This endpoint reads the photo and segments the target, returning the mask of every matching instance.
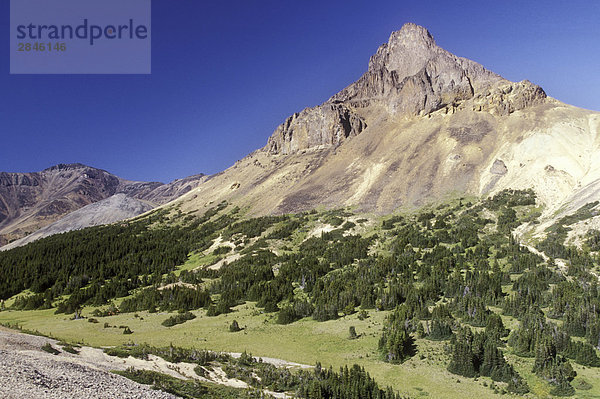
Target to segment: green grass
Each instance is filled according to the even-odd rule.
[[[186,271],[195,269],[199,267],[208,266],[213,264],[220,260],[222,257],[211,254],[205,255],[201,253],[194,252],[190,254],[187,261],[174,272],[178,277],[181,271],[187,270]]]
[[[5,307],[8,308],[13,305],[16,299],[20,297],[26,297],[34,294],[33,293],[33,292],[29,290],[25,290],[20,293],[15,295],[12,297],[5,300],[4,303]]]
[[[38,331],[65,341],[98,347],[113,346],[129,343],[147,343],[154,346],[166,346],[170,344],[177,346],[232,352],[248,351],[254,355],[272,357],[312,365],[319,361],[325,366],[339,367],[356,363],[362,365],[383,386],[390,385],[400,392],[416,397],[428,395],[433,398],[481,398],[494,396],[491,390],[483,386],[484,377],[476,381],[454,375],[446,371],[447,359],[444,350],[445,342],[418,340],[418,354],[401,365],[391,365],[380,360],[376,350],[386,312],[369,311],[370,318],[360,321],[355,314],[338,320],[319,323],[308,318],[286,326],[275,324],[273,315],[261,314],[253,303],[236,307],[234,313],[208,318],[203,310],[193,312],[198,318],[169,328],[160,325],[169,314],[161,313],[137,312],[145,320],[126,314],[99,318],[99,324],[89,323],[85,320],[70,320],[70,316],[55,315],[53,310],[23,311],[10,311],[0,312],[0,323],[17,323],[24,328]],[[587,398],[598,392],[596,386],[600,387],[600,379],[592,374],[597,370],[588,369],[585,378],[594,385],[593,389],[585,392]],[[134,333],[124,336],[120,328],[103,328],[105,322],[112,326],[128,325]],[[229,327],[233,319],[237,320],[243,331],[236,333],[229,332]],[[348,339],[349,326],[354,326],[360,337],[354,340]],[[93,308],[85,308],[82,315],[89,316]]]
[[[581,366],[571,361],[573,368],[578,374],[572,384],[576,389],[576,393],[574,398],[585,399],[600,398],[600,372],[598,368],[592,368]],[[549,398],[554,397],[549,394],[551,387],[543,379],[538,377],[531,373],[534,363],[534,358],[524,358],[518,357],[510,353],[505,352],[509,360],[514,366],[517,371],[522,375],[529,385],[531,390],[531,395],[536,398]],[[583,389],[577,389],[580,380],[584,380],[593,386],[589,390]]]

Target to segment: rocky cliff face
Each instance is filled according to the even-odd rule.
[[[426,29],[414,24],[406,24],[398,31],[391,34],[388,42],[382,45],[370,59],[367,72],[356,82],[345,88],[322,105],[304,110],[289,117],[270,137],[265,150],[274,154],[287,154],[322,146],[338,146],[346,139],[360,134],[368,125],[361,115],[360,109],[379,106],[392,116],[425,116],[442,109],[446,112],[454,112],[458,109],[463,109],[505,115],[545,101],[546,95],[541,88],[527,81],[515,83],[506,80],[475,62],[454,55],[436,45],[435,40]]]
[[[412,24],[406,24],[398,31],[391,34],[388,42],[379,47],[375,55],[371,57],[367,72],[356,82],[332,97],[331,102],[349,102],[357,107],[364,107],[376,103],[384,105],[391,113],[415,115],[427,114],[448,105],[459,103],[472,98],[477,92],[503,80],[499,75],[494,74],[475,62],[456,56],[437,46],[432,36],[425,28]]]
[[[181,198],[182,210],[203,210],[210,204],[225,199],[248,207],[255,214],[295,212],[322,206],[331,207],[349,206],[359,210],[387,213],[401,206],[414,206],[451,195],[473,194],[486,195],[507,188],[534,188],[550,215],[572,199],[595,197],[600,190],[600,113],[578,109],[548,97],[542,88],[528,81],[511,82],[470,60],[456,56],[439,47],[425,28],[412,24],[406,24],[377,49],[362,77],[320,105],[294,114],[275,130],[264,148],[251,154]]]
[[[106,171],[80,164],[60,164],[39,172],[29,173],[0,173],[0,245],[28,235],[43,227],[53,223],[69,213],[122,192],[130,198],[147,201],[150,206],[156,206],[172,200],[195,187],[202,181],[202,174],[168,184],[153,182],[133,182],[118,177]]]
[[[167,184],[161,185],[142,195],[134,195],[133,197],[155,204],[165,204],[189,192],[195,188],[209,177],[203,174],[198,174],[181,179],[174,180],[174,181]]]
[[[277,128],[273,135],[269,138],[266,150],[273,154],[290,154],[302,150],[322,146],[338,146],[346,139],[360,134],[366,127],[366,123],[362,118],[342,104],[327,103],[320,106],[306,109],[289,117],[284,123]]]

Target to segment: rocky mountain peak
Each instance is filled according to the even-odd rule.
[[[392,33],[388,42],[380,46],[377,51],[370,59],[367,72],[357,81],[332,97],[329,101],[350,103],[353,107],[364,108],[376,103],[383,105],[393,114],[416,115],[428,114],[448,105],[470,99],[479,91],[505,80],[477,63],[457,56],[439,47],[427,29],[412,23],[407,23],[398,31]]]
[[[356,81],[319,106],[308,108],[292,116],[276,129],[263,150],[273,154],[289,154],[308,149],[341,145],[345,140],[362,133],[370,122],[367,117],[373,106],[385,111],[391,117],[409,118],[429,115],[434,112],[454,113],[457,109],[465,109],[499,115],[505,115],[545,101],[546,96],[541,88],[529,82],[511,82],[488,70],[478,63],[455,55],[439,47],[427,28],[408,22],[399,30],[392,33],[387,43],[382,44],[370,59],[367,71]]]
[[[50,167],[43,170],[43,172],[57,171],[70,170],[76,169],[89,168],[89,167],[83,164],[79,163],[75,163],[65,164],[61,163]]]
[[[541,204],[547,205],[547,217],[554,218],[568,206],[574,210],[600,197],[600,113],[578,109],[547,97],[542,88],[528,81],[512,82],[488,70],[478,63],[455,55],[438,46],[427,29],[408,23],[376,49],[360,78],[320,105],[295,113],[276,128],[262,151],[255,151],[225,171],[216,175],[181,199],[182,211],[194,211],[224,200],[249,209],[253,215],[294,213],[321,207],[332,208],[348,207],[359,211],[389,213],[401,207],[420,206],[466,193],[476,195],[494,194],[504,189],[534,189]]]
[[[418,73],[430,59],[434,58],[436,54],[442,49],[437,46],[433,37],[426,28],[412,23],[407,23],[399,30],[392,33],[387,43],[383,44],[371,58],[369,64],[369,70],[373,72],[385,68],[389,71],[396,71],[399,77],[403,78]]]
[[[398,42],[408,46],[424,45],[428,47],[435,45],[435,41],[432,35],[425,27],[412,23],[405,23],[400,30],[391,33],[389,43]]]

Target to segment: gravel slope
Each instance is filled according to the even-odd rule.
[[[79,356],[63,352],[57,355],[53,355],[39,349],[46,343],[51,343],[55,348],[59,348],[54,340],[42,337],[32,336],[11,331],[0,327],[0,397],[8,399],[37,399],[41,398],[56,399],[78,398],[135,399],[140,398],[165,399],[176,398],[176,396],[159,391],[152,390],[149,386],[139,384],[120,376],[110,373],[109,370],[119,368],[114,365],[98,363]]]

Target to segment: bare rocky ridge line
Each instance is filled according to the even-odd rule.
[[[423,27],[409,23],[400,30],[391,34],[388,43],[383,44],[370,59],[367,72],[357,81],[333,96],[322,105],[304,110],[292,116],[276,129],[265,148],[269,153],[286,154],[324,145],[339,145],[344,139],[361,133],[366,127],[365,120],[353,110],[376,105],[383,106],[391,115],[423,116],[447,107],[453,112],[459,109],[469,108],[474,111],[507,115],[535,104],[543,103],[546,98],[545,91],[528,81],[513,83],[486,69],[482,65],[467,59],[458,57],[437,46],[431,34]]]

